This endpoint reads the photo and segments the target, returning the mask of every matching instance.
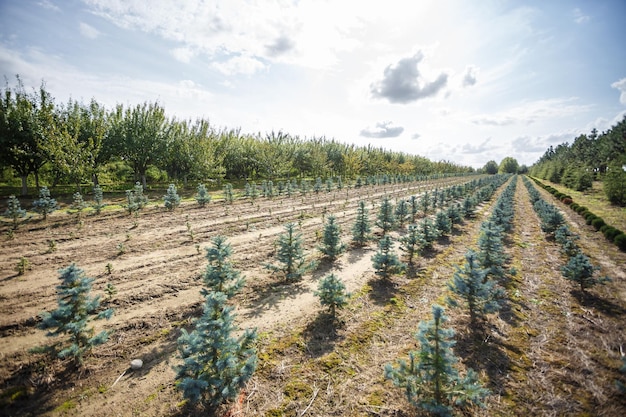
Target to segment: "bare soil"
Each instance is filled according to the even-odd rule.
[[[82,217],[82,222],[67,213],[55,213],[45,221],[32,221],[19,227],[12,240],[3,237],[0,243],[0,408],[1,415],[159,416],[207,415],[183,404],[181,394],[175,389],[173,366],[177,363],[176,342],[182,327],[188,328],[200,312],[202,273],[206,265],[203,250],[217,234],[226,236],[233,249],[233,262],[248,280],[245,289],[234,298],[240,328],[256,327],[259,332],[259,369],[237,403],[222,407],[216,414],[249,416],[414,415],[401,392],[383,379],[382,366],[417,346],[413,337],[419,321],[429,317],[432,303],[444,304],[446,284],[468,248],[475,246],[480,224],[489,214],[492,201],[481,205],[475,218],[459,226],[419,260],[415,276],[397,276],[386,282],[374,276],[371,260],[375,247],[351,248],[332,265],[324,261],[299,283],[289,284],[266,270],[263,264],[273,261],[274,243],[288,221],[299,224],[309,258],[317,258],[324,218],[334,213],[343,229],[344,241],[348,241],[358,201],[366,200],[373,220],[382,196],[400,198],[470,180],[466,178],[448,178],[426,183],[400,184],[249,201],[238,200],[233,204],[211,203],[203,208],[189,202],[173,212],[151,205],[136,218],[118,210]],[[626,256],[564,207],[571,228],[581,235],[580,246],[613,282],[580,295],[559,275],[564,259],[555,243],[544,238],[521,181],[517,183],[515,229],[506,239],[511,265],[519,272],[506,283],[510,301],[503,313],[491,318],[484,339],[475,340],[467,328],[467,318],[461,310],[449,309],[450,324],[458,334],[457,352],[464,366],[473,366],[493,393],[484,408],[471,411],[476,415],[626,415],[626,404],[615,388],[615,380],[624,378],[618,370],[626,336],[624,316],[626,309]],[[31,348],[52,342],[36,326],[39,312],[56,308],[57,270],[75,262],[95,279],[94,292],[101,295],[108,282],[119,291],[110,299],[103,295],[104,305],[116,308],[112,320],[97,325],[113,331],[110,341],[94,350],[85,362],[84,370],[75,371],[67,363],[27,352]],[[324,313],[313,293],[320,278],[330,273],[340,276],[353,296],[335,324]],[[33,269],[18,277],[14,269],[21,256],[28,259]],[[140,357],[145,364],[140,371],[129,370],[129,362]],[[50,240],[56,243],[56,251],[50,251]],[[558,204],[547,192],[545,200]]]

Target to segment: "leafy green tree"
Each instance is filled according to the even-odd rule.
[[[394,274],[399,273],[405,270],[406,265],[399,261],[398,257],[393,251],[393,242],[389,236],[383,236],[379,241],[379,250],[371,257],[375,270],[375,274],[385,279]]]
[[[566,265],[561,268],[562,274],[566,279],[578,284],[582,293],[584,293],[586,289],[590,288],[598,284],[603,284],[612,280],[607,277],[596,277],[595,272],[600,269],[591,264],[589,257],[579,252],[577,254],[571,257]]]
[[[206,296],[211,291],[223,293],[229,298],[236,294],[245,284],[245,279],[241,276],[240,272],[235,269],[229,259],[232,254],[232,247],[227,242],[225,237],[218,235],[212,239],[212,246],[206,249],[206,258],[208,261],[208,265],[203,275],[203,280],[205,287],[201,291],[202,295]]]
[[[343,282],[333,274],[330,274],[319,281],[318,289],[313,294],[319,298],[322,306],[327,306],[330,314],[334,320],[336,316],[336,309],[342,309],[348,302],[347,300],[350,295],[346,292],[346,288]]]
[[[396,223],[396,218],[395,218],[393,205],[389,199],[390,198],[385,197],[382,202],[377,216],[376,226],[382,229],[383,235],[384,236],[395,227]]]
[[[103,203],[103,191],[99,184],[93,187],[94,198],[94,203],[93,207],[98,215],[99,214],[100,214],[102,209],[107,205]]]
[[[27,177],[31,174],[35,175],[36,185],[39,189],[39,171],[49,159],[49,155],[44,148],[44,144],[49,140],[51,133],[55,131],[54,122],[54,103],[52,98],[45,88],[44,82],[40,87],[38,93],[30,94],[26,93],[22,82],[18,75],[17,80],[17,87],[12,89],[8,86],[1,92],[0,109],[0,158],[2,165],[11,167],[21,179],[21,192],[23,196],[27,195]]]
[[[199,183],[197,187],[197,191],[196,200],[201,207],[203,207],[208,203],[211,201],[211,197],[207,190],[205,185],[203,183]]]
[[[58,209],[58,206],[56,200],[51,198],[50,193],[47,187],[43,186],[39,192],[39,198],[33,202],[33,210],[43,216],[44,221],[47,217],[47,215],[53,212]]]
[[[256,368],[257,362],[256,350],[254,346],[257,337],[256,330],[246,330],[238,339],[234,336],[238,329],[235,324],[234,307],[226,305],[228,296],[222,292],[211,291],[206,294],[203,307],[203,315],[194,322],[194,330],[189,334],[185,328],[181,330],[182,335],[178,339],[178,351],[183,363],[176,368],[176,387],[183,392],[184,398],[194,404],[199,402],[213,409],[225,402],[236,398],[242,388],[252,376]]]
[[[285,227],[286,233],[280,235],[277,242],[278,248],[276,258],[280,265],[267,264],[266,268],[274,272],[278,272],[283,273],[287,282],[294,282],[299,281],[304,274],[315,267],[315,262],[307,262],[305,258],[302,246],[302,235],[296,231],[296,225],[293,223],[288,223]]]
[[[452,280],[448,285],[449,290],[466,305],[469,311],[472,328],[478,328],[479,320],[483,320],[486,314],[495,312],[500,309],[500,301],[503,297],[504,293],[501,287],[497,286],[494,280],[487,279],[488,270],[481,267],[475,252],[470,249],[465,256],[466,261],[462,269],[457,267]],[[457,306],[459,302],[454,298],[448,298],[448,304],[452,306]]]
[[[361,247],[366,245],[371,238],[371,228],[369,219],[368,210],[364,201],[359,201],[357,211],[355,222],[352,229],[352,242],[356,245]]]
[[[72,358],[76,364],[82,365],[84,355],[94,347],[106,342],[109,334],[106,330],[94,335],[94,327],[88,327],[91,321],[110,318],[113,313],[112,309],[97,312],[100,305],[100,296],[91,297],[90,293],[94,279],[86,277],[83,270],[72,263],[70,267],[60,270],[61,285],[57,286],[57,294],[58,308],[54,311],[41,313],[42,321],[39,326],[42,329],[51,329],[46,336],[57,336],[65,334],[69,336],[69,345],[56,353],[59,358]]]
[[[163,198],[165,207],[168,211],[172,211],[180,205],[181,199],[177,192],[177,187],[173,184],[169,184],[166,194]]]
[[[395,386],[403,388],[410,404],[435,416],[451,416],[453,411],[454,407],[466,407],[472,404],[484,407],[482,400],[489,395],[489,391],[481,386],[476,373],[472,369],[468,369],[465,377],[461,377],[454,366],[458,361],[452,350],[455,343],[453,339],[455,331],[442,327],[447,320],[442,306],[432,305],[433,320],[420,322],[418,333],[414,336],[420,342],[420,351],[409,351],[409,361],[398,360],[395,367],[391,364],[386,364],[384,370],[385,378],[391,380]]]
[[[4,216],[12,219],[13,229],[17,229],[19,223],[19,219],[26,216],[26,210],[22,209],[19,200],[15,195],[10,195],[8,202],[8,206],[3,215]]]
[[[492,175],[497,174],[499,169],[498,165],[495,161],[491,160],[487,162],[483,168],[483,169],[487,174]]]
[[[603,181],[603,189],[607,197],[611,203],[626,207],[626,167],[626,161],[623,166],[620,166],[617,162],[609,166]],[[624,156],[624,162],[626,159]]]
[[[332,263],[338,256],[346,250],[346,245],[341,242],[341,228],[339,224],[337,224],[335,216],[331,215],[327,217],[327,223],[325,224],[323,236],[323,245],[319,249]]]
[[[505,157],[501,162],[498,168],[498,172],[501,173],[505,173],[516,174],[519,168],[519,165],[516,159],[511,157]]]
[[[122,105],[118,105],[114,111],[108,116],[111,121],[110,142],[116,151],[118,156],[129,162],[134,169],[135,175],[139,177],[145,190],[146,187],[146,173],[149,166],[162,160],[166,152],[168,126],[164,109],[157,103],[144,103],[133,108],[124,109]]]

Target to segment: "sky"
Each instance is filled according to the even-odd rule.
[[[366,144],[478,168],[511,155],[521,164],[531,165],[552,145],[568,142],[594,128],[602,133],[626,115],[626,0],[569,1],[445,0],[326,1],[317,0],[0,0],[0,72],[12,87],[17,73],[28,88],[37,88],[43,83],[59,104],[71,99],[87,102],[93,98],[110,108],[119,103],[130,106],[155,100],[165,108],[167,115],[181,119],[206,118],[215,128],[240,129],[242,133],[260,134],[281,131],[303,138],[323,137],[361,146]]]

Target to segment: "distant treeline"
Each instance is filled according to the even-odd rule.
[[[16,86],[6,85],[2,92],[0,107],[0,154],[1,181],[7,183],[13,178],[21,178],[22,194],[26,193],[29,177],[39,188],[40,182],[50,185],[94,183],[104,182],[111,183],[141,181],[145,187],[147,181],[164,182],[179,182],[230,179],[269,179],[301,177],[334,177],[353,178],[379,174],[423,175],[472,172],[473,168],[446,161],[434,162],[422,157],[371,146],[361,147],[319,137],[304,139],[282,132],[243,134],[237,129],[215,129],[206,119],[182,120],[167,116],[163,107],[156,103],[145,103],[131,107],[120,105],[108,110],[94,99],[87,103],[72,100],[64,104],[58,104],[42,84],[38,90],[27,93],[18,75]]]
[[[551,146],[537,162],[530,168],[529,173],[533,176],[563,185],[574,190],[583,191],[591,187],[594,180],[602,180],[603,188],[610,201],[615,204],[626,205],[626,115],[622,120],[607,131],[599,134],[595,128],[587,135],[583,134],[575,138],[572,144],[566,143],[560,144],[555,149]]]

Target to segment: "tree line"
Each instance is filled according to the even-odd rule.
[[[21,179],[22,194],[26,195],[29,178],[33,179],[38,189],[43,181],[54,186],[60,184],[74,184],[79,191],[81,185],[90,182],[95,186],[101,181],[118,182],[140,181],[145,188],[148,180],[178,182],[230,179],[269,179],[301,177],[337,177],[350,178],[388,173],[418,175],[471,172],[473,168],[446,161],[433,162],[423,157],[371,146],[358,146],[323,137],[302,138],[283,132],[244,134],[238,129],[216,128],[206,119],[180,119],[168,116],[159,102],[146,102],[132,106],[117,105],[108,109],[94,98],[87,103],[71,99],[59,105],[46,89],[45,83],[28,93],[18,75],[16,85],[11,87],[7,81],[0,100],[0,166],[3,183],[16,176]]]
[[[626,205],[626,115],[622,120],[608,130],[599,134],[595,128],[588,134],[581,134],[570,144],[566,142],[555,147],[550,146],[543,155],[529,170],[531,175],[554,183],[561,184],[571,189],[582,191],[591,188],[594,180],[602,180],[603,188],[610,201],[615,204]]]

